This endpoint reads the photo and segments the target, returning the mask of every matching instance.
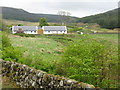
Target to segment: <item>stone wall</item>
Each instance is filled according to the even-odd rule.
[[[22,88],[43,88],[47,90],[51,89],[52,88],[71,88],[69,89],[73,88],[75,89],[78,88],[96,88],[92,85],[88,84],[81,82],[80,82],[73,80],[62,77],[55,75],[47,74],[47,73],[40,70],[37,70],[22,64],[20,64],[13,62],[1,60],[0,61],[2,64],[2,74],[3,76],[7,76],[13,79],[16,83],[18,85]]]

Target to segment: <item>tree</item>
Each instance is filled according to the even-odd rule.
[[[45,26],[49,26],[49,25],[46,18],[42,17],[44,18],[41,18],[39,22],[39,26],[42,26],[40,27]]]
[[[71,14],[71,13],[66,11],[58,11],[58,13],[56,14],[60,15],[61,19],[61,24],[64,25],[67,21],[68,23],[71,18],[70,16]]]
[[[18,26],[25,26],[22,24],[18,24]]]

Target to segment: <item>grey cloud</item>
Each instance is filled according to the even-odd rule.
[[[95,11],[98,10],[102,10],[111,9],[117,7],[117,3],[115,2],[58,2],[60,3],[53,4],[46,6],[52,9],[63,9],[75,11],[82,10],[91,10]]]
[[[118,6],[117,2],[43,2],[39,3],[33,2],[35,3],[28,3],[28,6],[26,3],[27,7],[25,8],[28,8],[28,11],[39,13],[43,12],[42,13],[50,14],[54,13],[53,14],[57,13],[57,11],[62,10],[66,10],[71,12],[73,14],[71,15],[78,16],[82,13],[82,14],[86,14],[90,15],[91,14],[95,14],[111,10],[117,8]],[[74,14],[76,13],[77,15]]]

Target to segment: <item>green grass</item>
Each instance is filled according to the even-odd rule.
[[[54,60],[58,58],[58,53],[56,52],[60,52],[58,51],[62,50],[63,47],[61,46],[63,45],[51,39],[45,38],[33,38],[19,37],[11,37],[11,38],[13,45],[14,46],[15,46],[19,47],[23,49],[25,57],[26,56],[30,56],[32,58],[36,59],[40,59],[49,60],[47,59],[51,60]]]
[[[118,43],[118,34],[90,34],[92,35],[88,35],[92,38],[101,39],[110,41]]]
[[[60,75],[67,76],[68,78],[77,79],[75,80],[86,82],[94,85],[97,86],[105,88],[109,87],[110,86],[112,88],[118,87],[116,86],[118,85],[113,83],[117,83],[117,76],[118,70],[116,69],[118,61],[118,35],[116,34],[92,34],[88,35],[76,35],[74,38],[70,37],[74,42],[70,43],[65,51],[65,52],[62,59],[58,62],[57,73]],[[108,85],[108,81],[109,83],[111,85]],[[104,72],[104,77],[103,76],[103,72]],[[96,76],[91,76],[91,75],[95,75]],[[109,76],[106,75],[110,74],[109,75]],[[108,77],[109,79],[109,80],[107,79]],[[110,66],[112,67],[107,67]],[[98,81],[101,80],[100,82]],[[101,69],[102,71],[100,71]],[[95,78],[96,77],[98,78]]]
[[[34,26],[38,25],[38,22],[29,22],[25,21],[13,20],[3,19],[4,23],[8,25],[14,25],[21,24],[25,26]]]
[[[50,71],[49,68],[53,68],[55,62],[61,58],[60,55],[61,57],[61,53],[62,53],[64,48],[62,44],[52,39],[47,38],[43,37],[39,38],[24,37],[20,37],[12,35],[11,37],[10,35],[11,42],[12,40],[12,45],[15,47],[20,48],[23,53],[24,58],[25,59],[19,62],[21,62],[36,68],[39,69],[41,69],[47,72],[52,73],[48,71]],[[47,68],[44,68],[45,67]]]
[[[36,38],[19,37],[17,37],[13,35],[14,36],[10,36],[10,37],[12,41],[13,46],[18,47],[19,47],[23,50],[21,51],[24,51],[24,56],[27,57],[29,56],[31,59],[36,60],[59,60],[61,54],[59,53],[62,53],[64,51],[64,47],[65,47],[62,42],[66,43],[68,42],[64,39],[68,39],[68,38],[72,40],[78,40],[83,37],[81,36],[83,35],[74,35],[75,37],[69,35],[67,36],[40,36]],[[110,42],[110,43],[114,43],[118,44],[118,35],[116,34],[89,34],[91,35],[86,35],[90,38],[96,39],[99,40],[106,40]]]
[[[115,58],[117,56],[118,42],[118,35],[116,34],[90,34],[86,35],[75,34],[71,35],[58,35],[60,36],[55,35],[51,36],[47,35],[41,35],[34,37],[22,37],[14,35],[9,35],[10,38],[12,42],[12,45],[17,48],[20,48],[23,53],[24,60],[19,61],[17,61],[27,65],[28,65],[37,69],[39,69],[47,72],[53,74],[59,74],[56,71],[56,66],[59,60],[62,60],[63,53],[66,49],[69,43],[70,42],[74,42],[81,39],[82,40],[87,39],[85,40],[90,40],[94,39],[98,41],[100,42],[98,43],[104,44],[108,46],[113,47],[113,48],[115,52],[113,53],[112,53]],[[82,46],[81,47],[82,49]],[[112,59],[112,56],[111,57]]]

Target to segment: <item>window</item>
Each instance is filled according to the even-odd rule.
[[[48,32],[50,32],[49,30]]]
[[[61,30],[60,32],[62,32]]]
[[[37,32],[35,31],[34,31],[35,33]]]
[[[32,34],[32,31],[31,32]]]

